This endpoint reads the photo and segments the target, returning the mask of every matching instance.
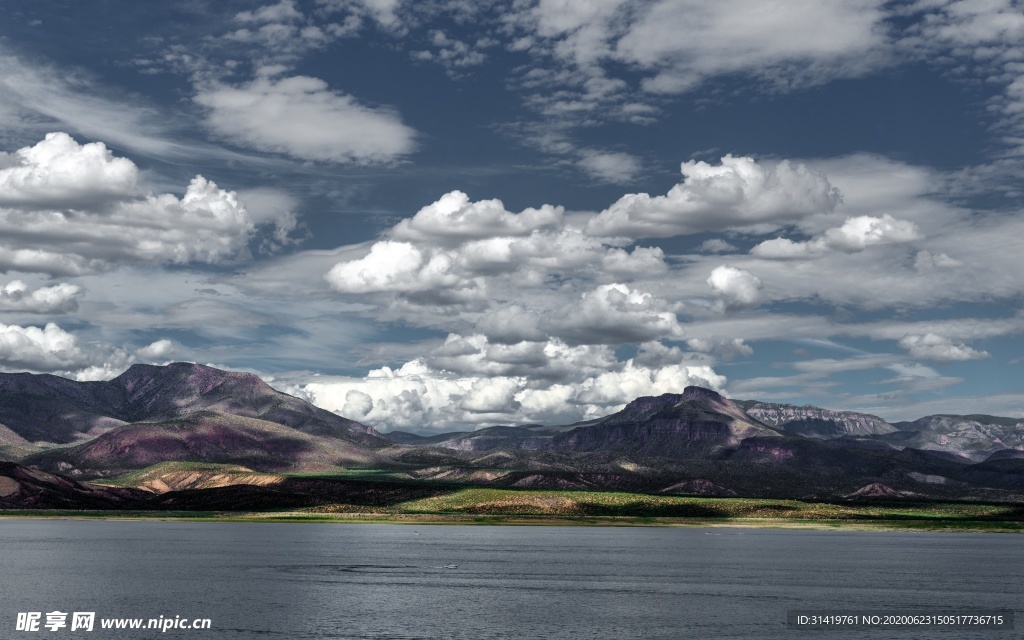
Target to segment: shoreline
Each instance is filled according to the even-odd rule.
[[[170,521],[320,524],[465,525],[484,526],[555,526],[622,527],[727,528],[793,530],[948,532],[957,533],[1024,533],[1024,522],[928,519],[849,519],[734,518],[643,517],[629,516],[502,515],[445,513],[388,513],[366,512],[324,513],[300,511],[258,512],[137,512],[62,510],[1,510],[0,520],[37,520]]]

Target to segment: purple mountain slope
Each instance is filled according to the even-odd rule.
[[[349,465],[372,466],[383,462],[365,442],[370,436],[361,433],[351,438],[310,434],[276,422],[210,410],[199,410],[177,418],[156,422],[139,422],[123,425],[77,446],[53,448],[27,457],[22,462],[48,471],[66,473],[79,477],[94,477],[116,475],[167,461],[219,463],[242,465],[255,470],[273,472],[308,471]]]
[[[747,415],[739,406],[712,390],[690,385],[680,394],[667,394],[657,397],[642,397],[631,402],[621,411],[596,422],[553,437],[552,442],[555,448],[579,452],[615,449],[625,452],[676,458],[707,457],[737,446],[745,439],[756,436],[777,437],[780,433]]]
[[[18,374],[0,374],[0,423],[25,440],[65,444],[85,440],[130,423],[166,421],[187,416],[198,411],[208,411],[258,419],[283,425],[311,435],[340,438],[373,448],[387,445],[373,428],[345,418],[273,389],[255,375],[221,370],[196,364],[174,363],[166,366],[134,365],[115,379],[102,382],[77,382],[50,375]]]

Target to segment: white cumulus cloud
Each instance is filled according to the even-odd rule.
[[[53,323],[48,323],[43,327],[10,325],[0,324],[0,366],[9,369],[29,369],[39,371],[52,371],[80,366],[86,364],[86,357],[80,348],[76,337]]]
[[[136,350],[134,355],[146,360],[158,360],[170,358],[176,350],[174,343],[168,339],[161,339]]]
[[[128,160],[114,157],[99,143],[80,145],[65,134],[53,134],[35,146],[14,153],[15,163],[3,170],[11,187],[6,200],[0,204],[0,272],[12,270],[60,275],[76,275],[102,270],[117,262],[184,263],[198,262],[213,263],[231,259],[243,252],[256,226],[235,193],[221,188],[199,175],[190,182],[181,199],[173,194],[154,194],[135,189],[136,166]],[[284,224],[280,219],[269,221],[269,225]]]
[[[400,221],[390,233],[397,240],[419,240],[440,244],[449,244],[484,238],[524,236],[535,230],[560,226],[562,222],[563,208],[544,205],[538,209],[529,208],[517,214],[506,211],[502,202],[496,199],[471,202],[468,195],[460,191],[451,191],[435,202],[420,209],[413,217]]]
[[[82,292],[81,287],[65,283],[30,290],[27,284],[19,280],[13,280],[0,288],[0,311],[16,311],[32,313],[60,314],[72,312],[78,310],[78,298]]]
[[[821,255],[831,250],[836,250],[850,253],[860,251],[874,245],[908,242],[920,238],[920,233],[916,224],[910,221],[896,219],[886,213],[883,217],[861,216],[848,218],[842,226],[829,229],[822,234],[806,242],[797,242],[781,237],[764,241],[751,249],[751,254],[766,258],[797,258]]]
[[[600,286],[581,295],[581,299],[553,317],[550,327],[551,333],[571,343],[586,344],[615,344],[646,341],[680,335],[682,331],[677,318],[666,303],[647,292],[632,289],[624,284],[614,283]]]
[[[700,161],[689,161],[682,164],[683,182],[675,186],[664,196],[654,196],[644,193],[626,195],[588,222],[586,229],[589,234],[597,236],[666,237],[735,228],[762,227],[775,228],[782,223],[821,213],[830,213],[839,201],[839,192],[825,176],[802,164],[784,161],[771,165],[756,162],[753,158],[726,155],[717,166]]]
[[[33,146],[20,149],[9,155],[0,153],[0,207],[51,208],[88,208],[138,196],[138,169],[129,159],[114,157],[101,141],[80,145],[65,132],[48,133],[44,139]]]
[[[444,252],[437,252],[431,255],[410,243],[385,240],[373,244],[368,255],[362,258],[337,264],[324,276],[335,290],[346,293],[399,292],[419,292],[471,286],[456,271],[456,266],[451,256]]]
[[[766,297],[763,291],[763,283],[757,276],[747,270],[726,265],[720,265],[713,270],[707,280],[707,285],[718,299],[718,307],[724,311],[732,311],[753,308],[763,303]]]
[[[577,225],[564,219],[562,207],[547,205],[514,213],[507,211],[500,200],[471,201],[464,192],[452,191],[394,226],[369,247],[368,253],[346,252],[356,256],[336,263],[324,277],[334,290],[348,294],[388,294],[419,306],[426,304],[464,304],[470,301],[483,302],[487,293],[493,308],[517,304],[520,298],[547,287],[546,281],[563,278],[569,282],[616,281],[625,282],[662,275],[669,270],[662,248],[634,246],[628,250],[584,233]]]
[[[455,429],[470,429],[491,424],[566,423],[608,415],[638,396],[678,392],[690,384],[719,389],[724,386],[726,379],[707,366],[667,365],[653,368],[640,365],[631,360],[612,363],[608,370],[588,370],[557,382],[538,383],[525,376],[507,375],[483,375],[448,371],[431,366],[422,360],[413,360],[396,369],[382,367],[361,378],[332,377],[300,382],[296,385],[317,405],[384,430],[405,429],[440,432]]]

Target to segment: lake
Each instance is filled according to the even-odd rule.
[[[1020,609],[1024,592],[1024,536],[995,534],[734,529],[301,524],[0,519],[1,558],[0,636],[18,638],[365,638],[542,639],[819,638],[1018,638],[1009,630],[956,631],[927,629],[813,631],[786,627],[786,611],[800,609],[927,610]],[[94,632],[61,630],[15,633],[17,613],[53,612],[96,612]],[[100,618],[156,618],[210,619],[210,630],[122,631],[99,628]]]

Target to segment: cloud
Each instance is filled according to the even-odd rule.
[[[762,239],[747,256],[730,256],[729,265],[749,270],[770,284],[771,297],[777,301],[807,301],[873,310],[892,308],[923,310],[937,304],[1012,298],[1024,290],[1014,260],[1024,221],[1012,208],[1001,211],[972,210],[951,201],[943,186],[943,174],[935,170],[862,154],[814,161],[814,166],[825,171],[830,182],[841,190],[844,198],[833,213],[807,217],[793,223],[793,233],[805,234],[803,238]],[[710,270],[722,262],[713,256],[687,256],[692,271]]]
[[[731,360],[738,356],[749,356],[754,354],[753,348],[746,344],[744,340],[740,338],[724,339],[714,338],[710,339],[696,338],[692,338],[686,341],[687,346],[694,351],[702,353],[714,353],[726,360]]]
[[[7,369],[28,369],[36,371],[56,371],[71,368],[77,368],[87,364],[87,357],[80,348],[76,337],[53,323],[47,323],[43,328],[0,324],[0,367]]]
[[[569,282],[588,282],[597,279],[627,281],[656,276],[669,270],[661,248],[633,246],[629,251],[588,235],[563,218],[563,208],[547,205],[514,213],[508,212],[500,200],[471,201],[465,193],[454,190],[395,225],[382,239],[336,263],[324,276],[332,288],[344,294],[389,294],[419,306],[429,304],[458,305],[473,301],[495,308],[511,304],[533,291],[544,290],[549,279],[563,279]],[[412,313],[422,315],[420,307]]]
[[[81,70],[68,71],[55,68],[40,61],[28,62],[12,55],[0,45],[0,113],[9,110],[11,117],[4,120],[4,126],[36,135],[61,128],[149,155],[170,158],[197,155],[196,146],[176,142],[168,131],[168,123],[155,116],[152,108],[126,96],[116,95],[108,88],[96,87]]]
[[[11,155],[0,153],[0,207],[51,208],[88,208],[138,196],[138,169],[129,159],[115,158],[101,141],[80,145],[65,132],[48,133],[43,140],[31,147],[21,148]]]
[[[60,275],[76,275],[102,270],[117,262],[177,263],[217,263],[234,258],[245,249],[256,225],[234,192],[226,191],[199,175],[190,182],[182,198],[169,194],[153,194],[133,189],[138,169],[129,160],[113,157],[101,143],[80,145],[65,134],[50,134],[42,143],[15,151],[12,165],[0,170],[0,179],[6,179],[9,187],[0,201],[0,272],[12,270]],[[287,236],[289,219],[264,215],[260,220],[275,226]]]
[[[936,269],[947,269],[962,266],[962,262],[951,257],[944,253],[933,254],[931,251],[923,250],[915,254],[914,267],[916,271],[928,271]]]
[[[298,199],[281,190],[267,187],[258,187],[238,191],[237,198],[244,206],[254,225],[268,229],[270,233],[263,243],[262,249],[267,252],[272,252],[281,247],[299,242],[292,235],[299,226],[299,219],[294,212],[299,205]]]
[[[359,259],[336,264],[325,276],[329,284],[338,291],[345,293],[399,292],[405,293],[437,291],[440,295],[443,290],[471,290],[477,284],[461,277],[457,272],[457,267],[450,254],[439,252],[429,255],[411,243],[386,240],[372,244],[368,255]]]
[[[351,35],[356,30],[353,26],[332,24],[321,27],[303,19],[301,14],[296,13],[296,17],[286,17],[277,21],[265,22],[259,20],[214,39],[207,39],[207,44],[220,46],[227,56],[244,49],[259,77],[265,77],[285,72],[304,56],[316,50],[325,48],[333,39]],[[216,63],[200,58],[193,58],[191,53],[181,53],[188,61],[179,64],[190,71],[194,81],[219,77],[221,73]]]
[[[826,177],[803,164],[783,161],[773,165],[758,163],[753,158],[725,155],[718,166],[692,160],[682,164],[683,182],[675,186],[664,196],[651,196],[645,193],[626,195],[588,222],[586,232],[596,236],[667,237],[719,230],[757,227],[763,229],[777,228],[780,224],[816,214],[832,212],[841,198]]]
[[[393,294],[419,305],[458,305],[473,301],[498,307],[547,288],[546,280],[557,278],[573,283],[587,282],[597,277],[626,279],[658,276],[669,269],[659,248],[634,247],[632,251],[608,246],[572,227],[564,227],[555,231],[537,230],[524,237],[504,236],[473,240],[448,248],[437,248],[434,237],[421,234],[425,241],[409,242],[382,240],[371,244],[368,255],[336,263],[325,276],[332,289],[347,294]],[[454,222],[450,227],[455,231],[448,240],[457,241],[460,233],[471,233],[472,226]],[[405,238],[413,234],[404,221],[397,226]]]
[[[614,0],[595,2],[540,1],[514,4],[498,18],[503,31],[513,30],[513,40],[505,45],[511,50],[528,52],[532,58],[513,81],[527,93],[526,103],[551,119],[572,126],[612,119],[647,124],[658,116],[657,94],[684,93],[711,79],[726,76],[740,76],[770,90],[786,90],[824,83],[832,79],[859,76],[890,63],[892,57],[883,0],[798,1],[771,5],[755,0],[726,0],[710,3],[699,0],[658,0],[640,4]],[[625,81],[623,69],[639,74],[642,93],[638,94],[632,77]]]
[[[800,258],[821,255],[831,250],[850,252],[862,251],[870,246],[884,244],[907,242],[921,238],[918,226],[912,222],[896,219],[886,213],[881,218],[869,216],[861,216],[848,218],[841,227],[829,229],[821,235],[807,242],[796,242],[780,237],[762,242],[751,249],[750,254],[766,258]]]
[[[490,38],[480,38],[473,42],[467,42],[447,35],[443,30],[435,29],[430,32],[428,41],[433,50],[421,50],[413,52],[412,56],[415,60],[436,62],[442,65],[450,77],[459,78],[467,68],[478,66],[482,64],[487,60],[487,55],[482,51],[498,43]]]
[[[976,350],[962,343],[954,344],[949,338],[932,333],[921,335],[907,335],[899,340],[899,346],[907,350],[910,356],[914,358],[944,362],[962,361],[984,359],[991,356],[986,352]]]
[[[721,389],[726,381],[725,377],[716,374],[710,366],[692,366],[670,365],[657,369],[649,369],[627,361],[621,370],[604,373],[581,385],[581,391],[578,396],[579,401],[604,405],[613,403],[623,404],[642,396],[654,396],[666,393],[678,393],[687,386],[695,385],[715,389]]]
[[[601,260],[602,269],[608,274],[614,277],[631,276],[636,278],[647,277],[654,277],[667,272],[669,268],[665,261],[664,251],[658,247],[638,247],[629,252],[619,248],[608,248]]]
[[[522,376],[494,374],[483,375],[454,372],[436,368],[421,360],[413,360],[396,369],[385,367],[371,371],[364,378],[326,377],[292,383],[317,405],[386,430],[403,429],[440,432],[455,429],[468,429],[491,424],[566,423],[608,415],[638,396],[677,392],[691,384],[720,389],[727,381],[708,366],[668,365],[652,369],[630,361],[611,363],[611,370],[602,371],[586,368],[586,374],[568,366],[566,371],[577,374],[574,378],[541,384]],[[557,345],[552,345],[551,355],[556,358]]]
[[[840,228],[827,230],[824,237],[830,247],[845,251],[860,251],[871,245],[906,242],[920,238],[920,234],[917,227],[913,222],[895,219],[887,214],[880,218],[868,216],[861,216],[847,219]]]
[[[135,355],[144,360],[165,360],[172,356],[177,349],[173,342],[168,339],[161,339],[136,350]]]
[[[471,202],[467,194],[460,191],[451,191],[435,202],[420,209],[413,217],[400,221],[391,232],[391,236],[399,240],[422,241],[440,245],[457,244],[468,240],[499,237],[514,237],[527,235],[536,230],[561,226],[563,219],[563,208],[544,205],[538,209],[529,208],[517,214],[506,211],[502,202],[496,199]]]
[[[517,304],[506,306],[501,306],[482,316],[476,324],[475,329],[492,343],[501,344],[514,344],[526,341],[533,342],[544,341],[547,337],[540,327],[540,316],[535,312],[527,310]]]
[[[617,184],[625,184],[633,181],[641,169],[640,161],[633,155],[620,152],[610,152],[589,151],[582,153],[582,158],[577,162],[578,166],[591,177],[602,182]]]
[[[1024,151],[1024,68],[1021,64],[1020,43],[1024,37],[1024,17],[1016,0],[952,0],[943,2],[919,2],[910,5],[903,13],[912,20],[897,42],[904,54],[950,68],[957,76],[969,72],[973,78],[984,78],[988,83],[1003,87],[1003,93],[990,101],[989,111],[998,117],[997,128],[1013,154],[1020,156]]]
[[[43,287],[30,291],[28,287],[23,281],[14,280],[0,288],[0,311],[12,311],[47,314],[62,314],[74,312],[78,309],[78,298],[82,292],[81,287],[65,283],[60,283],[53,286]]]
[[[843,359],[823,358],[800,361],[792,364],[797,370],[816,375],[828,375],[853,371],[859,371],[880,368],[886,368],[905,376],[937,378],[941,376],[932,368],[920,364],[907,362],[905,358],[898,355],[886,354],[872,354],[862,353],[852,357]]]
[[[650,368],[659,368],[666,365],[673,365],[682,364],[689,360],[693,360],[692,354],[685,353],[677,346],[668,346],[659,340],[654,340],[639,344],[636,356],[632,358],[634,365]]]
[[[732,253],[738,251],[737,247],[719,238],[715,238],[704,241],[696,250],[708,253]]]
[[[276,4],[265,6],[253,11],[243,11],[236,14],[234,19],[239,22],[247,23],[256,22],[278,22],[296,20],[300,20],[303,16],[295,7],[293,0],[282,0]]]
[[[381,28],[401,32],[402,14],[398,13],[403,0],[317,0],[318,7],[327,12],[345,12],[358,18],[369,17]]]
[[[757,276],[747,270],[726,265],[722,265],[715,268],[706,281],[708,286],[717,298],[719,308],[724,311],[733,311],[753,308],[762,304],[766,299],[763,289],[763,283]]]
[[[902,216],[909,215],[919,209],[934,209],[935,202],[930,198],[943,193],[943,175],[928,167],[901,162],[878,154],[855,153],[838,157],[815,159],[813,163],[814,168],[827,175],[830,183],[838,188],[842,195],[842,200],[838,209],[847,216],[864,215],[877,215],[881,211]]]
[[[285,154],[297,159],[343,163],[374,164],[391,162],[413,151],[415,132],[403,123],[394,111],[380,107],[370,107],[359,103],[351,96],[331,91],[323,80],[305,76],[293,76],[283,78],[259,77],[247,84],[235,86],[217,84],[201,88],[194,98],[195,102],[207,109],[207,124],[213,131],[237,144],[266,152]]]
[[[468,335],[450,334],[442,345],[421,360],[432,368],[463,376],[501,376],[524,377],[535,381],[566,382],[587,377],[615,368],[617,362],[611,350],[605,345],[569,344],[557,338],[546,338],[536,342],[525,341],[511,344],[491,343],[485,336],[477,334]]]
[[[643,83],[646,90],[658,93],[676,93],[690,90],[706,78],[733,73],[749,74],[785,88],[818,83],[835,78],[860,75],[885,62],[879,53],[885,49],[883,0],[845,0],[824,3],[813,0],[800,0],[777,4],[767,4],[754,0],[723,0],[709,4],[698,0],[660,0],[628,27],[615,46],[615,59],[655,72]]]
[[[582,294],[579,300],[555,316],[549,326],[552,335],[558,336],[571,344],[615,344],[641,342],[680,335],[682,331],[676,316],[666,303],[643,291],[633,290],[623,284],[616,283],[599,286],[592,291]]]

